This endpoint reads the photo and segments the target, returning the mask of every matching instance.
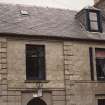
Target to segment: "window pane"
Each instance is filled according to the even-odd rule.
[[[92,21],[90,21],[90,24],[91,30],[98,30],[98,24],[96,20],[96,22]]]
[[[93,12],[90,12],[89,14],[90,20],[93,20],[97,21],[97,13]]]
[[[105,58],[105,50],[99,51],[101,50],[98,51],[97,49],[96,53],[96,57],[99,58]]]
[[[97,77],[98,80],[105,80],[105,59],[96,59],[96,65]]]

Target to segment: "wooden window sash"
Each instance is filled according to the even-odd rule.
[[[87,20],[87,30],[91,32],[102,32],[102,25],[101,16],[99,15],[101,15],[100,11],[92,10],[87,10],[87,16],[86,14]],[[93,21],[95,20],[91,20],[89,14],[91,12],[96,13],[97,19],[97,21],[94,21],[98,23],[97,24],[98,29],[97,30],[93,29],[91,29],[91,22],[95,22]]]

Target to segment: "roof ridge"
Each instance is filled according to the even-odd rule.
[[[22,4],[18,4],[6,3],[0,2],[0,5],[8,5],[9,7],[9,5],[13,6],[17,6],[28,7],[26,8],[31,7],[40,8],[47,9],[45,8],[58,10],[64,11],[77,12],[79,11],[73,10],[72,10],[64,8],[51,7],[47,6],[42,6],[34,5]]]

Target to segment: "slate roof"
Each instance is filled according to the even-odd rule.
[[[49,8],[40,7],[30,6],[20,5],[4,4],[0,4],[0,33],[8,33],[12,35],[16,35],[15,34],[19,36],[23,35],[34,36],[43,36],[54,37],[65,38],[82,39],[102,40],[105,40],[105,33],[94,33],[88,32],[82,28],[81,29],[80,23],[75,19],[75,15],[78,13],[75,11],[68,10]],[[23,13],[23,14],[21,13],[22,11]]]

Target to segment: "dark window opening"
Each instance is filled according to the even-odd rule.
[[[96,54],[96,70],[97,76],[97,80],[105,80],[105,49],[102,49],[98,48],[100,49],[97,48],[95,52]]]
[[[91,46],[89,49],[90,62],[90,70],[91,76],[91,80],[94,80],[94,69],[93,56],[93,50]]]
[[[26,79],[29,80],[45,80],[45,47],[42,45],[26,45]]]
[[[87,13],[87,30],[91,32],[102,32],[102,25],[101,18],[101,14],[99,10],[88,10]]]
[[[98,99],[98,105],[105,105],[105,99]]]

